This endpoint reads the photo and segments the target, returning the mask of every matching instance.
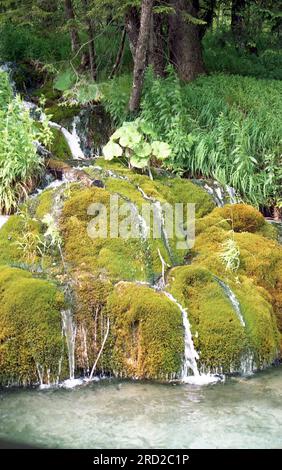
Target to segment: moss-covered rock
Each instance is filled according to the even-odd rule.
[[[71,152],[67,143],[63,135],[59,129],[53,128],[52,127],[51,131],[53,135],[53,139],[52,144],[50,150],[53,156],[58,160],[67,161],[65,160],[70,160],[72,157]]]
[[[240,372],[250,362],[250,368],[264,368],[278,357],[279,337],[277,324],[282,332],[282,253],[270,226],[255,208],[241,204],[216,209],[210,196],[199,186],[183,179],[157,175],[153,182],[146,175],[131,171],[122,163],[99,160],[87,170],[90,177],[77,183],[46,190],[26,203],[21,214],[12,216],[0,230],[0,264],[5,265],[0,273],[0,324],[4,332],[0,338],[0,364],[4,365],[0,381],[25,383],[38,381],[37,363],[44,367],[44,379],[46,383],[49,368],[51,380],[55,380],[59,352],[62,346],[60,311],[63,301],[55,283],[67,284],[72,292],[74,319],[76,327],[75,355],[77,374],[87,374],[96,362],[95,373],[103,372],[129,377],[165,379],[179,376],[183,359],[184,333],[181,309],[164,294],[151,287],[163,273],[163,260],[171,268],[166,276],[167,289],[188,312],[194,343],[199,353],[198,365],[201,371]],[[177,235],[168,236],[164,208],[166,204],[189,203],[195,204],[196,226],[196,240],[192,249],[179,249]],[[113,196],[119,196],[119,206],[127,201],[133,210],[138,235],[132,238],[110,237],[110,205]],[[45,247],[47,225],[41,222],[46,214],[53,214],[61,243],[60,250]],[[141,209],[150,201],[162,220],[160,238],[153,238],[153,224],[148,228]],[[238,298],[245,327],[239,315],[219,280],[223,281]],[[234,247],[239,260],[234,269],[227,269],[226,258],[235,254],[226,252],[229,246]],[[72,170],[64,161],[51,161],[52,171],[62,173]],[[95,238],[90,230],[99,226],[93,220],[99,213],[104,224],[99,237]],[[53,279],[54,283],[33,277],[28,271],[38,272],[40,276]],[[129,214],[118,212],[115,208],[114,213],[121,224]],[[91,186],[92,180],[102,181],[105,187]],[[8,265],[24,266],[27,271],[12,268]],[[184,229],[188,226],[189,220],[184,212]],[[32,354],[26,352],[26,344],[30,341]],[[39,340],[38,345],[32,342],[37,332]],[[16,353],[21,358],[19,363],[15,362]],[[26,308],[29,294],[29,312]],[[40,251],[42,241],[44,249]]]
[[[258,210],[253,207],[249,205],[243,204],[230,204],[223,207],[215,209],[214,214],[220,216],[224,219],[228,221],[232,228],[236,232],[256,232],[262,228],[266,224],[265,220],[263,216]]]
[[[118,284],[109,299],[107,306],[108,314],[110,319],[111,337],[108,346],[112,351],[111,367],[115,374],[125,377],[167,379],[176,376],[181,369],[184,347],[184,334],[181,313],[177,306],[170,301],[163,293],[159,293],[146,286],[122,282]]]
[[[60,311],[64,304],[64,297],[54,284],[46,281],[33,278],[31,274],[19,269],[1,266],[0,271],[0,383],[5,384],[29,384],[39,382],[49,383],[58,380],[60,360],[65,357],[65,347],[61,332],[61,318]],[[64,374],[65,363],[61,369]]]
[[[145,255],[142,248],[142,241],[138,238],[134,239],[110,238],[109,234],[110,227],[109,223],[110,211],[110,193],[103,189],[94,187],[87,189],[77,189],[71,192],[71,196],[64,206],[62,214],[61,224],[61,228],[65,241],[64,251],[67,260],[71,265],[73,270],[80,270],[87,271],[93,274],[102,274],[112,281],[117,281],[121,279],[128,280],[146,280],[146,270]],[[94,203],[103,205],[106,212],[101,214],[106,221],[106,232],[100,235],[102,237],[92,238],[89,236],[89,232],[91,221],[96,214],[89,215],[89,207]]]
[[[48,116],[50,120],[54,121],[59,124],[64,125],[70,122],[74,117],[78,115],[80,111],[80,107],[78,106],[60,106],[56,103],[49,107],[45,108],[45,111]]]
[[[45,190],[40,194],[36,200],[36,210],[35,215],[37,219],[42,220],[46,214],[52,213],[54,195],[54,191],[50,190]]]
[[[275,241],[262,235],[262,229],[268,224],[263,221],[264,226],[259,223],[258,232],[256,233],[245,231],[234,233],[231,229],[231,225],[225,225],[224,219],[221,219],[221,213],[217,209],[210,214],[199,221],[195,245],[193,249],[195,265],[207,268],[220,277],[223,273],[233,283],[238,276],[246,276],[253,280],[254,284],[267,290],[271,297],[271,302],[275,312],[280,330],[282,332],[282,297],[281,293],[282,281],[282,253],[281,246]],[[238,269],[235,273],[227,270],[221,256],[225,248],[225,242],[231,239],[234,240],[237,246],[239,253],[240,264]],[[253,223],[253,228],[255,223],[248,218],[248,226]],[[243,228],[243,220],[239,225]],[[258,218],[257,213],[254,218]]]
[[[241,313],[246,326],[242,325],[239,317],[234,308],[230,299],[216,277],[209,271],[203,267],[186,266],[173,269],[169,275],[169,289],[175,298],[188,309],[188,314],[194,336],[194,342],[196,349],[200,352],[199,366],[202,371],[222,372],[227,373],[244,370],[246,361],[252,359],[252,368],[261,368],[271,364],[277,356],[279,345],[279,336],[271,304],[265,297],[265,294],[249,281],[245,279],[238,285],[229,282],[229,286],[238,297],[241,303]]]
[[[77,326],[77,330],[75,346],[76,366],[85,374],[89,374],[94,364],[102,346],[103,340],[107,330],[107,315],[105,309],[109,295],[113,288],[112,284],[107,280],[98,278],[86,272],[79,272],[75,278],[73,285],[75,297],[75,312],[74,321]],[[110,350],[106,355],[105,350],[97,364],[96,370],[101,372],[108,371],[112,371],[109,367],[111,352]]]

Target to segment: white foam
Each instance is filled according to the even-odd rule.
[[[0,228],[8,221],[9,217],[9,216],[4,215],[0,215]]]
[[[225,377],[223,376],[216,375],[210,374],[199,374],[201,375],[187,376],[182,378],[181,381],[182,383],[200,386],[203,386],[225,381]]]
[[[84,379],[82,378],[79,378],[75,379],[68,379],[59,384],[60,387],[68,389],[72,389],[83,384],[84,383]]]

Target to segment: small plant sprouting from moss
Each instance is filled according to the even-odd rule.
[[[64,269],[65,267],[64,259],[63,255],[62,248],[63,241],[58,228],[56,222],[54,218],[51,214],[48,213],[43,217],[42,222],[47,226],[47,230],[45,231],[44,236],[46,240],[49,247],[57,248],[60,254],[63,263]]]
[[[226,270],[230,270],[234,272],[235,272],[239,269],[240,265],[240,251],[238,245],[234,239],[233,238],[229,238],[222,244],[223,248],[223,250],[219,255],[223,263],[225,264]]]
[[[16,242],[17,247],[22,253],[24,259],[29,263],[33,264],[38,257],[43,258],[46,247],[43,239],[38,232],[34,230],[31,223],[32,219],[30,218],[28,213],[26,209],[19,213],[19,215],[23,221],[23,231],[21,236]]]

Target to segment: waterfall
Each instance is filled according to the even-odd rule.
[[[67,309],[61,311],[62,318],[63,330],[65,335],[67,346],[68,351],[69,369],[69,377],[71,381],[74,380],[75,366],[75,347],[76,331],[76,327],[73,322],[73,317],[71,309]]]
[[[183,321],[184,333],[185,331],[184,342],[185,346],[184,351],[184,358],[182,370],[181,375],[181,381],[184,383],[196,385],[206,385],[218,382],[224,380],[224,376],[216,374],[212,374],[208,373],[206,374],[200,373],[198,368],[197,361],[199,359],[199,355],[194,346],[191,330],[191,328],[187,313],[187,309],[182,306],[173,296],[173,295],[165,291],[163,291],[167,298],[175,304],[181,312]],[[190,376],[189,372],[194,373]]]
[[[59,130],[63,135],[71,153],[73,160],[84,160],[85,157],[81,148],[80,144],[80,140],[76,129],[77,121],[74,117],[72,125],[72,132],[70,132],[64,127],[52,121],[48,121],[49,127]],[[23,103],[24,108],[29,112],[32,118],[39,121],[42,121],[47,118],[46,116],[34,103],[24,100]],[[35,144],[38,148],[38,142],[35,142]]]
[[[160,228],[162,236],[163,241],[168,254],[172,263],[173,260],[173,254],[170,246],[169,239],[168,235],[165,228],[165,221],[164,219],[162,207],[160,202],[159,201],[155,201],[152,197],[148,196],[145,192],[141,187],[137,186],[138,191],[141,193],[144,199],[151,202],[153,206],[154,210],[154,215],[156,215],[158,220],[158,224]]]
[[[73,125],[73,128],[72,133],[62,126],[54,122],[50,121],[49,122],[49,126],[58,130],[62,133],[67,143],[71,153],[73,159],[76,160],[83,160],[85,157],[82,151],[80,146],[80,142],[76,132],[75,122]]]
[[[221,286],[231,303],[233,307],[242,326],[244,327],[246,326],[242,313],[241,309],[240,304],[235,294],[225,282],[215,276],[215,279],[220,286]]]
[[[199,359],[199,355],[195,349],[192,337],[191,329],[186,310],[170,293],[164,291],[164,293],[168,299],[170,299],[178,308],[181,311],[182,315],[185,337],[184,361],[182,371],[181,378],[184,382],[189,376],[189,371],[192,371],[195,377],[200,376],[197,364],[197,360]]]

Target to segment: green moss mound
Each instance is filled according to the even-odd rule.
[[[229,222],[235,232],[256,232],[260,229],[266,224],[265,220],[263,216],[258,210],[253,207],[249,205],[243,204],[230,204],[221,208],[217,208],[214,212],[215,215],[218,215]]]
[[[60,360],[64,351],[64,342],[61,332],[61,319],[60,310],[64,304],[64,297],[54,284],[46,281],[33,278],[31,274],[19,269],[1,266],[0,271],[0,383],[5,384],[19,384],[26,385],[42,381],[46,383],[55,382],[58,378]]]
[[[47,214],[51,213],[53,206],[53,200],[54,192],[51,190],[44,190],[38,197],[36,201],[36,208],[35,215],[37,219],[42,220],[46,214]]]
[[[76,364],[78,369],[80,369],[82,373],[86,374],[90,372],[102,346],[103,339],[107,330],[107,314],[105,310],[108,297],[113,288],[112,284],[107,280],[98,278],[86,272],[80,272],[74,279],[75,307],[76,305],[74,319],[77,329],[75,348]],[[104,371],[110,371],[109,366],[110,363],[111,351],[104,352],[97,363],[96,372],[104,373]]]
[[[46,115],[50,116],[50,120],[54,121],[59,124],[63,125],[71,120],[76,116],[78,115],[80,111],[80,107],[76,106],[60,106],[56,104],[53,104],[53,105],[45,109]]]
[[[26,223],[24,218],[18,215],[12,215],[0,230],[0,264],[25,263],[38,261],[37,255],[33,249],[32,243],[40,237],[40,230],[41,226],[39,222],[31,218]],[[28,232],[30,235],[28,240],[26,240],[26,248],[30,248],[25,250],[24,244],[20,245],[23,241],[23,235]]]
[[[158,379],[165,379],[176,376],[181,369],[184,345],[184,336],[181,312],[163,293],[158,293],[146,286],[127,283],[119,283],[110,297],[107,306],[108,314],[110,319],[111,339],[108,346],[112,351],[112,369],[116,375],[127,377]]]
[[[109,220],[110,212],[109,208],[110,200],[110,193],[102,189],[93,187],[86,189],[77,189],[72,192],[70,198],[66,202],[62,211],[61,228],[65,241],[64,250],[66,258],[74,270],[85,270],[93,274],[102,274],[110,280],[115,281],[122,279],[127,280],[146,280],[145,255],[139,238],[133,239],[109,238],[110,229]],[[106,219],[106,236],[91,238],[89,232],[91,222],[96,214],[88,215],[90,204],[102,204],[107,211]]]
[[[71,152],[67,143],[63,135],[59,129],[52,128],[51,130],[53,135],[53,141],[50,150],[52,154],[56,159],[64,161],[69,160],[72,158]]]
[[[231,282],[236,282],[236,278],[242,276],[246,276],[253,281],[256,286],[264,288],[270,294],[270,301],[274,309],[280,331],[282,331],[282,297],[281,293],[282,281],[282,252],[281,247],[276,241],[262,235],[261,231],[264,226],[260,226],[257,233],[244,231],[235,233],[231,230],[231,226],[221,219],[220,214],[217,209],[210,214],[199,221],[195,245],[193,249],[194,260],[194,264],[208,269],[220,277],[223,275]],[[225,242],[231,239],[234,240],[239,251],[240,266],[236,272],[228,270],[221,257],[222,254],[225,249]]]
[[[183,305],[188,308],[188,316],[192,326],[192,331],[194,334],[194,344],[200,355],[199,365],[203,371],[222,372],[224,373],[240,369],[240,360],[247,350],[246,337],[243,329],[230,302],[220,286],[215,280],[210,272],[202,268],[187,267],[174,268],[170,274],[169,283],[169,289],[176,299]]]
[[[246,361],[251,359],[253,368],[262,368],[270,364],[277,358],[279,346],[278,344],[279,336],[273,312],[272,306],[259,289],[246,279],[238,286],[229,283],[241,303],[241,310],[246,326],[242,325],[233,305],[218,280],[211,272],[204,268],[191,266],[186,266],[173,269],[169,276],[169,290],[188,310],[188,314],[194,336],[194,344],[200,354],[199,367],[202,371],[230,373],[237,371],[243,372],[246,367]]]

